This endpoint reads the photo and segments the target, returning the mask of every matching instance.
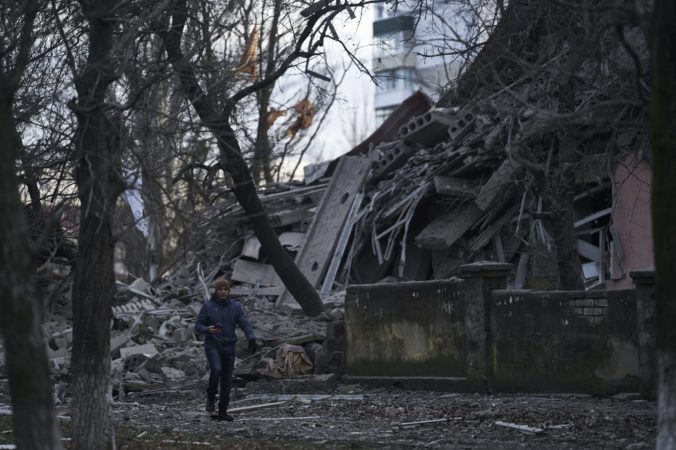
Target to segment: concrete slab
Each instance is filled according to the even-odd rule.
[[[368,157],[358,156],[342,157],[338,164],[319,208],[308,231],[306,240],[302,249],[296,257],[296,263],[299,268],[313,286],[319,287],[335,250],[337,242],[355,198],[361,189],[365,180],[370,162]],[[285,291],[278,299],[276,306],[283,310],[301,310],[300,306],[289,292]]]
[[[277,275],[274,269],[271,265],[245,260],[240,258],[236,262],[233,269],[232,280],[261,286],[278,286],[282,285],[281,281]]]
[[[159,353],[156,348],[153,344],[150,343],[146,344],[123,348],[120,351],[122,360],[132,355],[141,354],[147,357],[151,357]]]

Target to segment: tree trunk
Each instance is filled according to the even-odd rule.
[[[580,258],[577,248],[577,237],[575,231],[575,171],[576,145],[574,137],[570,135],[574,130],[567,129],[559,139],[558,163],[556,170],[557,184],[556,182],[555,216],[552,221],[552,229],[555,243],[560,284],[559,288],[565,290],[584,290],[584,285],[582,280]],[[571,89],[569,95],[574,98],[574,94]]]
[[[113,81],[113,65],[111,55],[113,44],[113,4],[102,1],[82,2],[83,11],[88,23],[89,52],[86,65],[75,81],[78,94],[77,103],[73,108],[79,120],[75,143],[78,164],[75,172],[81,211],[79,229],[78,256],[73,289],[73,333],[72,362],[73,384],[72,431],[73,448],[85,449],[108,449],[114,447],[110,381],[110,357],[109,352],[111,305],[114,290],[112,218],[113,209],[123,186],[120,174],[119,124],[110,120],[102,109],[109,84]]]
[[[217,138],[223,166],[230,174],[234,182],[233,191],[238,201],[249,218],[249,223],[269,258],[272,265],[282,281],[308,316],[315,316],[323,312],[324,306],[317,292],[297,267],[293,260],[281,245],[260,200],[257,195],[255,183],[241,153],[237,139],[229,123],[229,116],[225,114],[218,114],[214,107],[199,84],[190,63],[184,56],[181,49],[183,29],[187,15],[185,2],[178,1],[173,4],[171,25],[168,30],[160,32],[172,66],[180,81],[184,93],[193,106],[203,123]]]
[[[676,134],[676,6],[672,0],[656,0],[653,34],[651,119],[653,154],[652,213],[656,274],[657,357],[658,383],[658,425],[657,446],[659,450],[676,450],[676,325],[676,253],[674,231],[676,227]]]
[[[314,288],[300,271],[291,257],[281,245],[261,202],[257,195],[254,182],[244,160],[241,155],[233,130],[228,129],[217,133],[219,147],[221,154],[221,159],[227,161],[227,169],[234,182],[233,191],[238,201],[249,217],[249,223],[275,270],[286,287],[308,316],[316,316],[324,310],[323,304]]]
[[[166,117],[171,117],[168,104],[169,95],[168,82],[159,83],[150,90],[144,102],[145,106],[141,114],[141,123],[137,128],[137,141],[142,144],[138,156],[141,163],[141,169],[142,183],[141,192],[148,231],[147,240],[147,270],[146,275],[148,280],[153,280],[160,275],[159,271],[164,262],[164,244],[166,236],[165,224],[166,218],[164,206],[163,183],[163,174],[165,162],[163,158],[166,142],[163,142],[163,135],[166,131]],[[155,61],[159,58],[161,43],[153,41],[149,50],[150,60]],[[141,89],[140,83],[131,90]]]
[[[577,248],[577,237],[575,231],[575,195],[577,159],[578,155],[577,148],[576,128],[568,126],[560,130],[556,137],[557,155],[554,173],[555,216],[553,222],[554,239],[556,247],[560,281],[560,289],[569,290],[584,290],[579,254]],[[579,69],[580,59],[584,53],[583,48],[584,42],[576,32],[573,24],[567,22],[566,39],[573,50],[560,67],[557,96],[559,113],[574,113],[576,106],[576,85],[575,81],[576,73]],[[553,14],[564,14],[565,7],[556,6],[552,10]]]
[[[12,113],[13,98],[28,63],[33,41],[33,24],[38,11],[38,2],[29,0],[15,6],[16,19],[23,19],[20,33],[13,42],[3,42],[3,46],[11,45],[16,51],[3,56],[2,72],[0,72],[0,275],[0,330],[6,350],[6,362],[13,414],[14,439],[18,448],[31,449],[61,449],[62,445],[56,419],[54,415],[49,368],[39,312],[41,308],[33,277],[35,256],[18,187],[15,163],[21,144]]]
[[[19,139],[11,113],[12,92],[0,80],[0,185],[0,283],[0,326],[6,350],[6,361],[13,413],[14,438],[17,448],[32,449],[62,449],[61,439],[53,409],[50,374],[40,320],[40,298],[36,290],[33,277],[34,269],[34,255],[19,193],[15,169],[16,153],[18,149]]]

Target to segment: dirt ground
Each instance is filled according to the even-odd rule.
[[[394,388],[376,388],[343,384],[323,378],[293,380],[257,381],[233,390],[231,409],[273,403],[265,407],[234,412],[235,422],[214,422],[204,411],[204,396],[202,387],[140,395],[128,395],[114,404],[118,449],[165,448],[195,449],[206,448],[326,448],[551,449],[630,449],[653,448],[656,429],[655,403],[641,399],[637,394],[621,394],[611,397],[563,394],[477,395]],[[11,425],[5,413],[0,432],[0,444],[11,443]],[[62,407],[59,412],[67,436],[69,410]],[[495,422],[539,428],[526,433]],[[0,394],[0,411],[8,409],[9,397]],[[409,422],[433,422],[413,424]]]

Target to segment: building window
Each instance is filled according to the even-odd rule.
[[[411,38],[412,34],[411,32],[397,32],[385,35],[376,38],[375,43],[376,50],[375,51],[376,57],[384,57],[407,53],[411,51],[413,42]]]
[[[377,91],[381,92],[385,92],[398,89],[409,89],[413,88],[415,76],[415,72],[413,68],[398,68],[396,69],[387,70],[376,72],[375,77],[378,83],[377,87]]]
[[[401,31],[413,31],[415,28],[415,21],[413,16],[407,15],[405,16],[399,16],[378,20],[373,23],[373,35],[376,37]]]

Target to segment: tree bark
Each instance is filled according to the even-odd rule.
[[[13,412],[14,439],[18,449],[62,449],[60,435],[53,409],[50,375],[40,318],[40,300],[33,277],[34,269],[34,254],[20,198],[15,170],[16,155],[19,139],[11,113],[12,94],[4,83],[0,82],[0,177],[0,276],[0,326],[6,350],[6,361]]]
[[[560,289],[569,290],[583,290],[584,286],[575,230],[575,198],[576,176],[575,171],[578,166],[578,158],[576,133],[576,128],[570,125],[559,131],[556,142],[558,149],[554,172],[555,216],[553,222],[553,230],[557,256],[557,263],[559,271]],[[574,50],[567,59],[566,63],[560,66],[560,80],[558,84],[558,93],[559,113],[574,113],[576,106],[576,88],[575,79],[581,57],[584,53],[583,48],[584,42],[573,32],[574,28],[572,24],[568,24],[566,39]],[[553,12],[563,14],[565,9],[554,7]]]
[[[282,281],[308,316],[315,316],[323,312],[324,306],[317,292],[297,267],[293,260],[281,245],[260,200],[257,195],[255,183],[241,153],[237,139],[229,123],[229,114],[219,114],[199,84],[190,63],[184,56],[181,49],[183,30],[187,14],[185,1],[173,1],[171,26],[160,33],[174,71],[180,80],[184,94],[193,106],[205,127],[209,129],[217,139],[223,166],[230,174],[234,182],[233,191],[238,201],[249,218],[249,223],[269,258],[272,265]]]
[[[658,387],[658,423],[657,446],[659,450],[676,450],[676,326],[676,258],[676,247],[674,237],[676,226],[676,134],[676,6],[672,0],[655,0],[654,23],[653,28],[651,118],[653,154],[652,217],[655,255],[656,279],[657,353]]]
[[[33,24],[38,11],[38,2],[28,0],[15,10],[22,23],[20,34],[12,44],[17,50],[15,61],[11,61],[11,54],[4,55],[3,68],[9,69],[0,73],[0,274],[0,330],[6,350],[6,362],[13,414],[14,439],[18,449],[61,449],[62,445],[53,407],[50,376],[45,344],[41,329],[40,300],[33,277],[35,256],[19,192],[15,163],[21,144],[12,112],[13,99],[27,65],[33,42]],[[9,43],[3,41],[3,47]]]
[[[584,290],[579,254],[577,247],[577,237],[575,231],[575,171],[576,145],[574,137],[570,135],[571,129],[564,130],[564,135],[559,137],[559,145],[558,162],[556,170],[556,194],[554,211],[555,216],[551,223],[555,243],[560,284],[560,289],[569,290]],[[574,96],[572,90],[569,95]]]
[[[86,65],[75,81],[78,94],[77,103],[72,105],[78,120],[75,143],[77,155],[76,180],[81,211],[80,217],[78,254],[73,287],[73,343],[71,360],[73,377],[72,438],[74,448],[89,449],[109,449],[114,447],[110,381],[110,357],[109,352],[111,305],[114,290],[112,216],[116,201],[123,188],[120,172],[119,124],[111,120],[102,109],[108,87],[114,78],[111,53],[113,46],[113,16],[114,4],[101,0],[81,3],[88,26],[89,51]]]

